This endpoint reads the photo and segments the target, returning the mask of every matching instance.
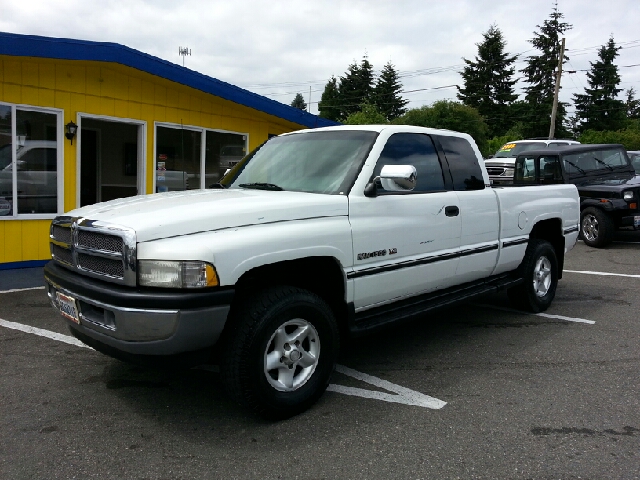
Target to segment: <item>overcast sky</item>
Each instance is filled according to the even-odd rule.
[[[365,54],[378,72],[390,60],[400,73],[409,107],[414,108],[442,99],[455,99],[464,58],[474,59],[483,34],[494,23],[502,31],[510,54],[521,54],[515,66],[523,69],[526,56],[536,54],[528,40],[553,10],[553,0],[456,0],[441,1],[419,0],[352,0],[348,1],[326,0],[233,0],[202,2],[198,1],[86,0],[79,2],[52,0],[1,0],[0,31],[15,33],[118,43],[181,65],[183,60],[178,51],[179,46],[191,48],[191,55],[184,58],[186,67],[288,104],[299,91],[310,104],[310,111],[317,114],[317,103],[329,77],[343,75],[350,63],[360,62]],[[586,72],[597,59],[597,51],[613,34],[616,44],[623,47],[617,59],[623,90],[633,87],[640,98],[640,9],[638,0],[610,0],[606,1],[558,0],[559,10],[573,27],[566,35],[567,54],[571,59],[563,68],[577,72],[563,74],[561,100],[570,101],[573,93],[582,93],[587,85]]]

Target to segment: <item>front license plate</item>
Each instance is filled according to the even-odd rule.
[[[60,292],[56,292],[57,305],[61,314],[66,318],[76,323],[80,323],[76,301],[74,298],[64,294]]]

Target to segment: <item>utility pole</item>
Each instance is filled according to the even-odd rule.
[[[311,108],[311,86],[310,84],[309,90],[309,94],[307,106],[307,112],[311,113],[310,112]]]
[[[556,81],[555,86],[554,98],[551,116],[551,119],[549,135],[549,139],[553,139],[555,134],[555,127],[557,111],[558,104],[558,100],[562,70],[563,61],[564,57],[565,45],[565,38],[563,38],[561,44]]]

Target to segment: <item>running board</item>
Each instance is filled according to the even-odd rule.
[[[403,300],[387,305],[370,309],[356,314],[351,303],[350,310],[349,329],[351,334],[355,336],[363,335],[375,330],[403,321],[413,319],[427,312],[452,305],[464,301],[469,300],[477,296],[497,292],[521,284],[523,280],[515,277],[511,274],[505,274],[465,284]]]

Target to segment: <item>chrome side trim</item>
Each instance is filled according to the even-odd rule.
[[[347,279],[351,279],[378,274],[390,271],[418,266],[470,255],[496,250],[499,248],[497,241],[496,243],[475,248],[446,253],[437,255],[433,255],[395,263],[360,269],[361,270],[353,271],[347,273]]]

